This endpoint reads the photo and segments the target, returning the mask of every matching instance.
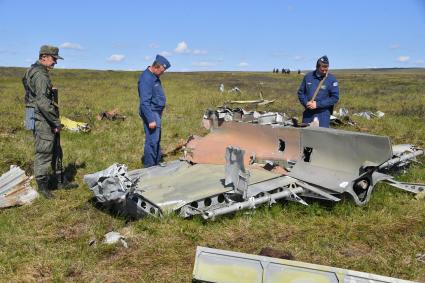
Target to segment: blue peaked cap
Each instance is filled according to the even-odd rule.
[[[169,61],[164,57],[160,55],[156,55],[155,61],[162,65],[165,69],[167,69],[171,67],[171,65]]]
[[[317,62],[317,64],[322,64],[329,65],[329,60],[327,56],[325,55],[321,57],[320,57]]]

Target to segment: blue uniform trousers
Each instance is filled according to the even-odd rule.
[[[317,117],[319,121],[319,126],[329,128],[330,126],[330,110],[328,109],[321,110],[321,111],[306,109],[303,113],[303,118],[302,122],[305,123],[310,123],[313,121],[314,117]]]
[[[143,122],[145,135],[144,156],[143,163],[145,168],[153,166],[158,165],[161,159],[162,155],[160,147],[161,135],[161,113],[153,112],[155,117],[155,121],[158,126],[154,129],[149,129],[148,123]]]

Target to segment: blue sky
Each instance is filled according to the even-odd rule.
[[[140,70],[149,65],[157,53],[167,56],[172,65],[171,71],[209,71],[213,70],[236,71],[270,71],[275,67],[306,70],[314,68],[316,59],[325,54],[329,56],[331,68],[425,67],[425,0],[323,0],[319,1],[295,0],[270,1],[226,0],[204,1],[200,0],[174,1],[110,1],[104,0],[44,1],[0,0],[0,66],[28,66],[37,59],[39,47],[44,43],[60,46],[60,54],[66,59],[58,64],[59,68],[108,69],[121,70]]]

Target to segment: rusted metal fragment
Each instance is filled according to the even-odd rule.
[[[225,164],[224,153],[227,146],[236,146],[244,150],[246,153],[244,157],[244,164],[248,165],[252,159],[257,160],[271,160],[285,162],[297,161],[300,157],[300,133],[298,129],[294,128],[276,128],[268,126],[244,123],[224,122],[220,127],[216,128],[209,134],[203,138],[195,137],[189,141],[186,147],[185,159],[193,163],[210,164]]]
[[[38,193],[30,186],[31,177],[26,176],[25,172],[17,166],[11,166],[10,170],[2,175],[0,178],[0,208],[4,208],[9,207],[31,203],[34,199],[38,197]]]

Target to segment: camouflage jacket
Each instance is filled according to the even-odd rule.
[[[37,61],[26,72],[23,78],[24,87],[26,91],[25,100],[26,106],[35,108],[35,117],[36,125],[39,124],[39,130],[47,130],[48,126],[51,129],[60,127],[59,109],[57,103],[55,103],[54,94],[47,67],[44,66]]]

